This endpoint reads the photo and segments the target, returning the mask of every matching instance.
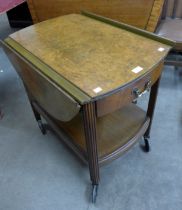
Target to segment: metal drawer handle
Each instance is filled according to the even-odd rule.
[[[138,98],[145,94],[150,90],[151,86],[151,81],[148,81],[145,86],[145,87],[144,91],[140,91],[138,88],[134,88],[133,93],[137,98]]]

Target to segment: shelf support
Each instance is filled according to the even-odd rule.
[[[160,76],[159,78],[151,88],[149,101],[148,105],[147,116],[148,117],[150,118],[150,122],[148,127],[144,135],[145,145],[145,146],[147,153],[150,149],[149,143],[148,141],[150,137],[151,126],[152,124],[154,112],[157,98],[158,90],[160,82]]]
[[[95,203],[96,201],[98,185],[99,185],[99,164],[98,160],[97,143],[97,139],[96,122],[96,118],[95,103],[93,102],[94,103],[89,103],[84,105],[83,108],[83,118],[84,126],[85,138],[87,150],[88,159],[90,175],[90,178],[92,182],[92,202]]]

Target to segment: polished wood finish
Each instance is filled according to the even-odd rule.
[[[157,80],[160,76],[162,72],[163,68],[163,62],[161,62],[161,63],[156,69],[156,67],[152,70],[143,76],[133,81],[127,85],[122,87],[120,90],[113,94],[109,96],[107,96],[101,99],[96,102],[97,112],[97,116],[99,117],[105,115],[118,109],[130,103],[136,99],[137,99],[137,97],[134,93],[134,91],[136,88],[141,92],[145,91],[146,89],[147,88],[152,87],[152,86]],[[149,85],[149,87],[145,87],[147,86],[148,83]]]
[[[155,0],[153,5],[152,9],[147,25],[145,29],[148,31],[153,32],[155,32],[158,22],[159,22],[163,7],[164,3],[165,0],[164,1],[162,0]]]
[[[93,185],[98,185],[99,183],[99,164],[98,160],[97,141],[97,129],[96,120],[95,107],[95,103],[89,103],[83,106],[83,115],[84,133],[84,139],[86,143],[87,159],[88,159],[90,175],[91,180]],[[81,132],[83,131],[83,127],[81,131],[77,130],[76,132]],[[78,122],[79,123],[83,121]]]
[[[138,35],[143,36],[146,38],[148,38],[159,42],[164,44],[172,46],[174,45],[174,41],[173,41],[169,39],[163,39],[162,37],[158,36],[153,33],[147,31],[127,24],[116,21],[109,18],[104,17],[87,11],[82,11],[82,13],[81,14],[91,18],[105,23],[116,27],[133,33]]]
[[[32,15],[32,19],[34,20],[34,23],[36,23],[55,17],[72,13],[80,13],[81,10],[87,10],[110,18],[122,22],[144,29],[154,32],[160,15],[162,6],[165,0],[112,0],[114,1],[102,0],[93,1],[91,0],[76,0],[72,1],[64,0],[53,0],[55,1],[47,0],[28,0],[29,9]]]
[[[72,97],[81,104],[87,103],[87,102],[91,100],[92,99],[81,90],[70,82],[71,81],[66,80],[63,76],[57,73],[51,67],[47,65],[32,54],[27,50],[17,43],[17,42],[10,38],[7,38],[4,42],[0,40],[0,44],[5,50],[7,49],[12,53],[10,54],[15,54],[16,56],[21,57],[23,61],[27,62],[28,59],[30,65],[32,65],[32,67],[38,71],[39,71],[47,78],[48,78],[65,91]]]
[[[160,82],[160,77],[158,77],[158,79],[154,85],[152,86],[150,94],[149,102],[148,106],[147,115],[150,119],[150,123],[145,134],[144,133],[144,138],[150,138],[150,132],[153,119],[155,107],[157,98],[158,90]]]
[[[12,51],[5,45],[3,46],[11,61],[15,67],[17,72],[24,82],[31,98],[32,95],[33,100],[40,104],[40,106],[43,106],[47,113],[48,113],[53,117],[58,120],[63,121],[68,121],[72,119],[79,111],[81,106],[72,98],[58,86],[48,78],[45,77],[41,72],[28,62],[24,59],[23,59],[16,53],[12,53]]]
[[[142,136],[147,137],[149,134],[154,111],[159,79],[162,71],[163,59],[171,48],[169,40],[161,39],[156,40],[156,36],[127,25],[115,22],[93,14],[87,13],[88,17],[81,15],[70,15],[50,20],[25,29],[12,35],[2,43],[5,50],[10,59],[23,80],[38,124],[43,134],[45,133],[41,118],[42,115],[61,139],[83,160],[89,164],[90,176],[93,186],[92,198],[94,202],[97,193],[97,189],[99,182],[99,166],[100,166],[118,157],[132,147]],[[130,103],[152,86],[151,91],[149,105],[147,113],[141,110],[137,105]],[[96,88],[101,92],[92,91]]]
[[[169,46],[154,40],[149,40],[142,36],[137,35],[133,33],[131,38],[131,32],[109,25],[81,15],[68,15],[43,22],[19,31],[11,35],[10,37],[47,65],[54,69],[59,75],[61,75],[92,98],[95,98],[102,95],[119,88],[136,79],[152,69],[159,63],[164,56],[166,56],[170,48]],[[131,71],[138,66],[142,66],[143,70],[136,74]],[[98,87],[103,88],[99,93],[93,91]],[[158,48],[164,48],[163,52],[158,51]],[[30,44],[30,39],[33,44]],[[128,43],[130,44],[128,48]]]
[[[140,138],[145,132],[148,126],[149,122],[148,118],[146,118],[146,113],[134,104],[130,104],[117,111],[107,115],[103,117],[97,118],[96,126],[97,128],[97,140],[98,150],[99,162],[104,162],[108,156],[113,156],[117,155],[118,157],[117,150],[122,155],[124,145],[131,141],[135,135],[141,130],[142,130],[138,138],[136,138],[134,142]],[[57,122],[57,125],[65,131],[75,143],[77,145],[86,153],[86,145],[84,133],[84,126],[81,114],[80,114],[70,121],[65,123]]]
[[[119,157],[129,149],[143,136],[147,129],[150,121],[150,119],[146,117],[146,112],[132,103],[122,109],[110,114],[97,119],[95,124],[94,110],[92,110],[93,113],[91,122],[94,126],[93,129],[93,133],[87,134],[89,139],[91,134],[95,136],[92,137],[97,139],[97,144],[93,143],[89,146],[89,148],[94,144],[94,154],[99,154],[97,155],[99,165],[101,166]],[[79,113],[75,118],[68,122],[64,122],[56,121],[41,108],[37,103],[33,102],[33,106],[46,120],[56,133],[65,143],[69,147],[86,163],[88,163],[88,159],[87,146],[85,139],[85,132],[88,127],[84,127],[83,114]],[[95,162],[97,166],[97,158]],[[93,164],[91,167],[93,168]],[[96,135],[97,130],[97,137]]]

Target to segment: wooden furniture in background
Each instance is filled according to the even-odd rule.
[[[22,28],[32,25],[33,22],[31,16],[27,3],[28,2],[24,2],[20,5],[16,6],[17,7],[10,9],[12,10],[7,11],[7,15],[9,22],[10,26],[16,28]]]
[[[99,166],[117,158],[129,149],[143,136],[145,141],[145,145],[146,151],[149,151],[149,138],[159,83],[163,67],[163,61],[168,52],[171,48],[172,42],[148,32],[90,13],[84,13],[83,15],[75,14],[60,17],[36,24],[13,34],[3,42],[4,49],[23,81],[36,119],[44,135],[46,131],[41,119],[41,115],[63,141],[85,162],[89,164],[90,178],[93,186],[92,193],[92,201],[95,202],[99,183]],[[148,108],[146,112],[132,102],[151,88]]]
[[[172,65],[176,67],[177,68],[178,66],[182,66],[182,1],[180,0],[166,0],[164,6],[162,16],[162,18],[158,27],[157,28],[156,33],[160,36],[165,37],[169,39],[173,40],[176,42],[175,46],[167,58],[165,62],[166,65]]]
[[[106,0],[99,0],[95,1],[91,0],[75,0],[71,1],[65,0],[27,0],[34,24],[35,23],[42,21],[55,17],[72,13],[80,13],[81,10],[87,10],[112,19],[132,25],[149,31],[154,32],[159,19],[161,13],[164,0],[114,0],[110,1]]]

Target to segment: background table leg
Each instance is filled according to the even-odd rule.
[[[43,135],[47,134],[46,133],[46,129],[45,126],[42,121],[41,116],[35,109],[32,103],[30,102],[33,112],[39,127]]]
[[[93,188],[92,191],[92,202],[94,203],[96,202],[97,192],[99,181],[99,165],[98,161],[97,142],[96,121],[95,104],[96,103],[90,103],[83,106],[83,117],[84,125],[85,137],[87,149],[88,160],[89,166],[90,176],[92,183]]]

